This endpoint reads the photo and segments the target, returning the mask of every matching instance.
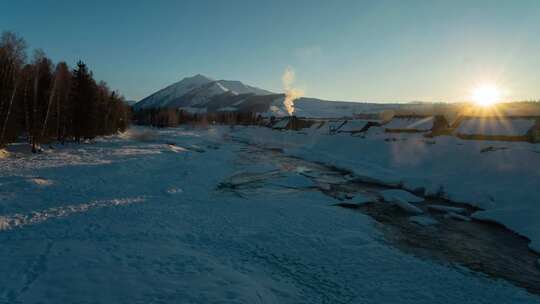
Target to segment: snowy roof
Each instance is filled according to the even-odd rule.
[[[327,123],[329,129],[335,130],[341,127],[346,121],[347,120],[332,120]]]
[[[457,134],[468,135],[483,135],[492,136],[496,135],[501,136],[519,136],[526,135],[528,131],[532,129],[536,123],[535,119],[529,118],[514,118],[492,117],[482,118],[466,118],[460,123],[457,129]]]
[[[433,128],[434,118],[433,116],[422,117],[418,116],[412,116],[408,117],[395,117],[388,123],[383,126],[387,129],[413,130],[424,131],[429,131]]]
[[[368,120],[358,119],[354,119],[356,120],[349,120],[338,130],[341,132],[354,132],[361,131],[372,121]]]
[[[316,121],[315,124],[314,122],[310,128],[311,129],[320,129],[327,123],[324,120],[322,121]]]
[[[289,122],[289,118],[287,117],[288,118],[284,118],[276,122],[272,127],[273,128],[278,129],[282,129],[286,127]]]

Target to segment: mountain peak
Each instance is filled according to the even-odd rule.
[[[145,98],[136,104],[135,109],[158,108],[170,107],[175,108],[185,106],[199,105],[206,104],[214,96],[228,92],[236,95],[245,94],[266,95],[273,94],[272,92],[255,87],[246,85],[240,81],[234,80],[216,80],[201,74],[198,74],[185,78],[162,89]]]
[[[199,74],[194,75],[190,77],[186,77],[183,79],[181,80],[195,80],[206,81],[210,82],[215,80],[209,77],[199,73]]]

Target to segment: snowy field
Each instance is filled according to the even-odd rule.
[[[426,138],[421,134],[385,133],[383,128],[372,128],[364,135],[357,137],[346,134],[328,135],[323,131],[309,129],[305,132],[277,132],[262,128],[245,128],[236,135],[250,140],[250,142],[284,149],[287,153],[306,159],[322,162],[351,170],[358,175],[384,184],[397,185],[411,191],[422,192],[428,195],[441,195],[453,201],[466,203],[484,209],[473,215],[479,218],[495,221],[531,239],[531,249],[540,252],[540,170],[540,145],[521,142],[480,141],[464,140],[449,136]]]
[[[341,201],[318,190],[332,184],[331,180],[314,188],[306,169],[284,170],[271,161],[255,162],[250,159],[255,146],[284,149],[285,154],[350,170],[362,178],[427,194],[436,194],[485,209],[474,213],[473,217],[496,221],[532,240],[531,249],[540,250],[540,216],[538,184],[540,173],[540,146],[525,143],[475,142],[443,137],[426,139],[418,135],[392,135],[371,131],[364,138],[341,134],[331,136],[314,131],[310,134],[251,127],[216,127],[205,130],[133,128],[128,134],[100,139],[96,143],[58,147],[33,156],[17,145],[11,146],[9,156],[0,160],[0,303],[496,303],[540,303],[540,297],[503,279],[494,278],[459,265],[420,258],[391,245],[373,217],[336,206]],[[410,211],[423,199],[397,190],[386,191],[381,196]],[[422,225],[430,225],[429,219],[416,216],[412,220]],[[364,198],[355,197],[353,201],[361,205]],[[261,186],[263,180],[271,180],[271,185]]]

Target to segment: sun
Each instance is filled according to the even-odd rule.
[[[485,84],[475,88],[472,92],[471,98],[474,103],[480,106],[487,107],[494,105],[501,101],[502,95],[500,89],[496,85],[490,84]]]

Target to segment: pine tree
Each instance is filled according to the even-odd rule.
[[[96,104],[95,99],[95,84],[91,74],[88,70],[86,65],[80,60],[77,64],[77,68],[72,73],[72,84],[70,102],[72,110],[72,126],[73,136],[78,143],[84,138],[93,138],[94,121],[92,121],[95,117],[94,113]]]
[[[0,37],[0,148],[25,134],[32,146],[32,150],[36,152],[40,144],[57,140],[62,143],[67,140],[73,139],[79,142],[83,139],[92,139],[98,136],[125,131],[131,119],[130,114],[130,107],[124,102],[123,97],[109,88],[105,82],[96,83],[89,69],[82,61],[78,62],[76,68],[71,71],[65,62],[60,62],[55,66],[42,50],[36,50],[31,63],[26,63],[25,42],[15,34],[7,32]]]

